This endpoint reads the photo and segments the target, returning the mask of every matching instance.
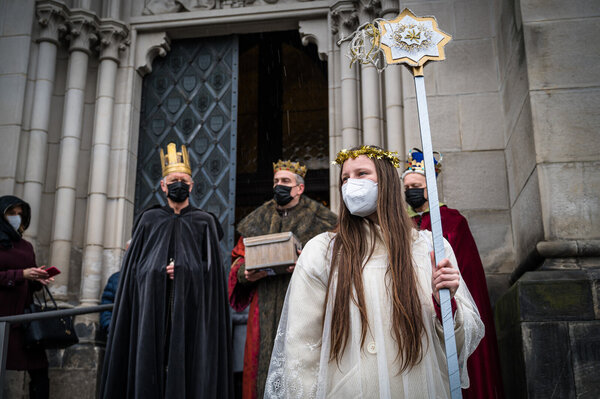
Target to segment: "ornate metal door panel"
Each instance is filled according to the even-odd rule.
[[[238,56],[238,37],[220,37],[214,38],[175,41],[166,57],[154,60],[152,73],[143,80],[135,202],[135,216],[152,204],[166,204],[166,200],[160,188],[161,172],[159,149],[164,149],[169,142],[176,142],[178,146],[185,144],[189,150],[193,179],[195,183],[190,199],[192,205],[217,215],[225,232],[225,237],[221,242],[225,263],[229,265],[229,254],[234,245],[234,221],[235,201]]]

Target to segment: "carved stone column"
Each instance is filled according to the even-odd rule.
[[[402,85],[401,80],[402,67],[393,65],[384,70],[385,85],[384,90],[385,99],[386,137],[386,146],[388,150],[397,151],[401,157],[405,156],[404,140],[403,117]],[[385,19],[390,20],[396,17],[399,12],[399,4],[398,0],[383,0],[382,5],[381,16]]]
[[[381,100],[380,81],[380,75],[374,65],[370,64],[361,64],[361,74],[362,114],[363,136],[363,143],[381,146],[382,142]],[[378,5],[374,0],[370,0],[367,4],[362,6],[360,14],[360,24],[372,21],[376,16]]]
[[[115,94],[115,86],[120,52],[126,49],[127,44],[128,29],[123,23],[113,20],[102,20],[99,30],[100,40],[100,63],[98,73],[97,94],[95,110],[92,147],[86,220],[86,234],[84,246],[80,298],[81,306],[89,306],[98,304],[100,295],[102,275],[104,240],[104,231],[110,162],[111,140]],[[85,316],[98,319],[98,313]]]
[[[120,18],[120,11],[121,1],[119,0],[107,0],[107,12],[106,16],[109,18],[117,20]]]
[[[344,148],[350,148],[359,144],[359,119],[357,66],[350,67],[350,61],[347,56],[349,49],[350,41],[344,41],[340,47],[340,73],[342,104],[342,140]],[[340,32],[342,38],[348,37],[352,33],[356,27],[358,22],[358,15],[355,2],[351,1],[341,1],[336,3],[332,8],[332,17],[337,20]]]
[[[85,89],[90,51],[90,46],[96,39],[98,22],[95,14],[82,10],[77,10],[72,12],[69,19],[70,31],[70,41],[69,56],[60,148],[55,199],[54,222],[51,240],[50,257],[50,264],[55,265],[61,268],[62,273],[56,277],[52,289],[59,300],[67,300],[67,290],[69,278],[70,259],[75,208],[76,186],[79,154],[81,139]]]
[[[110,179],[107,189],[107,198],[104,223],[102,281],[106,281],[112,273],[119,270],[123,253],[124,244],[131,236],[134,213],[135,185],[138,145],[138,135],[143,76],[151,72],[154,59],[159,56],[164,57],[170,49],[170,39],[165,32],[140,32],[133,29],[130,31],[131,47],[127,56],[122,58],[119,69],[118,84],[126,86],[127,90],[117,90],[115,94],[115,103],[113,109],[113,127],[111,137],[111,148],[109,172]]]
[[[330,118],[332,122],[333,126],[330,137],[330,161],[334,160],[338,151],[342,150],[342,143],[341,128],[342,124],[341,111],[341,93],[340,70],[340,55],[339,48],[336,43],[338,37],[336,28],[332,30],[331,39],[331,54],[329,58],[329,70],[331,71],[329,84],[330,88],[331,104],[330,103],[332,117]],[[340,198],[338,188],[338,176],[339,171],[337,165],[330,165],[329,182],[331,210],[337,213],[339,208]]]
[[[339,37],[339,28],[338,19],[334,18],[329,18],[330,30],[330,39],[331,43],[330,54],[328,59],[329,81],[330,113],[330,162],[335,159],[337,152],[341,150],[343,146],[341,133],[342,127],[342,112],[341,85],[340,76],[341,72],[340,61],[340,50],[337,44]],[[329,183],[331,210],[337,213],[340,201],[338,188],[339,168],[335,165],[330,165]]]
[[[67,8],[61,3],[49,0],[38,3],[36,9],[37,18],[40,25],[40,36],[37,40],[39,47],[36,74],[36,79],[32,109],[31,126],[29,137],[28,150],[23,193],[24,200],[31,205],[31,223],[25,234],[26,238],[36,247],[40,215],[41,196],[44,183],[47,158],[47,147],[49,115],[55,75],[57,49],[60,34],[66,31]]]

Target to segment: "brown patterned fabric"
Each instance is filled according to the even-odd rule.
[[[265,203],[250,214],[239,223],[237,230],[244,237],[249,237],[289,231],[293,232],[304,246],[313,237],[323,232],[332,230],[337,222],[337,216],[327,208],[312,199],[302,196],[297,206],[288,210],[286,214],[280,214],[277,210],[275,201],[271,200]],[[257,289],[259,310],[260,346],[256,390],[258,399],[264,396],[264,387],[268,372],[271,354],[288,285],[292,274],[272,276],[262,279],[255,283]],[[243,265],[237,275],[244,275]],[[240,279],[240,283],[245,283],[244,279]]]
[[[304,245],[313,237],[319,233],[333,229],[337,221],[337,216],[327,208],[319,203],[302,195],[298,204],[293,208],[288,210],[287,216],[281,216],[277,210],[275,200],[268,201],[244,218],[238,225],[237,230],[244,237],[251,237],[281,232],[292,231]]]

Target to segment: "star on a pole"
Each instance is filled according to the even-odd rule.
[[[434,17],[417,17],[408,9],[406,9],[394,19],[381,22],[381,33],[380,46],[384,53],[388,64],[401,63],[407,64],[407,66],[420,69],[427,61],[440,61],[445,59],[444,46],[451,40],[451,36],[440,30]]]

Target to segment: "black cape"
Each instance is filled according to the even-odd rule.
[[[109,333],[99,398],[233,398],[230,341],[231,336],[226,284],[219,242],[222,232],[220,225],[213,215],[189,206],[176,215],[169,206],[146,210],[137,221],[130,246],[124,257]],[[175,266],[172,294],[171,329],[167,331],[167,312],[168,296],[166,267],[171,256],[174,260]]]

